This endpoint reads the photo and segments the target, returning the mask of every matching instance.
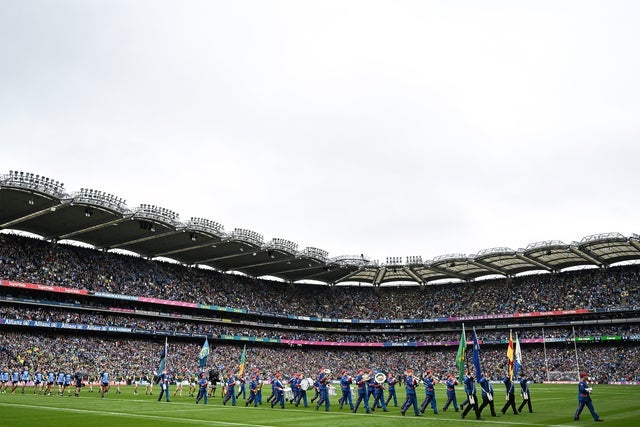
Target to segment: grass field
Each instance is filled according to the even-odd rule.
[[[97,392],[89,393],[83,388],[80,397],[34,395],[31,387],[24,394],[0,394],[0,426],[107,426],[111,427],[123,425],[148,426],[243,426],[252,427],[275,426],[332,426],[387,426],[391,423],[404,426],[494,425],[499,426],[574,426],[595,424],[586,407],[579,422],[573,422],[573,414],[577,405],[577,385],[540,385],[536,384],[531,387],[534,413],[523,412],[519,415],[499,413],[505,399],[501,385],[496,385],[496,410],[498,417],[491,417],[488,407],[482,413],[484,420],[475,420],[471,412],[465,421],[452,408],[435,416],[429,408],[422,417],[414,417],[412,410],[402,417],[399,408],[390,407],[390,412],[385,413],[379,410],[371,414],[365,414],[362,407],[357,415],[346,409],[340,410],[337,404],[337,398],[332,396],[331,412],[315,411],[315,406],[308,409],[287,404],[285,409],[271,409],[269,403],[256,408],[244,406],[244,400],[240,399],[236,407],[222,406],[220,396],[210,399],[208,405],[196,405],[193,397],[174,397],[171,402],[157,402],[157,390],[155,396],[133,395],[133,387],[122,387],[122,394],[116,394],[113,387],[104,400]],[[633,386],[615,386],[595,385],[593,395],[595,409],[604,420],[606,425],[619,426],[636,426],[640,424],[640,388]],[[444,387],[440,386],[436,394],[439,409],[446,403]],[[424,399],[424,391],[419,389],[418,404]],[[463,395],[462,391],[457,391],[460,402]],[[400,390],[399,397],[403,400],[405,394]],[[519,406],[521,397],[517,396],[516,401]]]

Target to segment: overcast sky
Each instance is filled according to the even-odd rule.
[[[36,173],[64,182],[69,192],[92,187],[124,198],[130,208],[146,203],[174,210],[185,223],[192,215],[221,222],[227,232],[243,227],[263,234],[266,242],[275,237],[327,250],[330,256],[363,254],[383,262],[386,257],[420,255],[425,259],[452,253],[472,254],[491,247],[521,248],[543,240],[576,241],[587,235],[605,232],[639,233],[640,191],[640,2],[630,1],[209,1],[29,1],[0,0],[0,173],[16,170]]]

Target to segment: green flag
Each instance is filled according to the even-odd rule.
[[[241,356],[240,363],[238,371],[238,377],[242,377],[244,373],[245,364],[246,356],[246,345],[245,343]]]
[[[464,324],[461,335],[458,349],[457,353],[456,362],[459,372],[459,382],[462,383],[464,378],[464,366],[465,362],[466,342],[466,337],[464,329]]]

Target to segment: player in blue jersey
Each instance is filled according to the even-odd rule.
[[[43,390],[44,381],[43,380],[43,374],[41,370],[39,369],[36,373],[34,377],[34,389],[33,394],[37,393],[41,394]]]
[[[62,394],[64,395],[64,391],[66,390],[69,397],[71,396],[71,390],[72,376],[70,373],[66,373],[64,379],[64,385]]]
[[[62,395],[64,384],[65,375],[64,372],[61,371],[57,373],[56,383],[58,387],[58,395]]]
[[[25,388],[30,378],[29,371],[28,367],[25,366],[21,374],[20,383],[22,387],[21,389],[21,393],[24,394],[25,390]]]
[[[15,390],[16,390],[19,384],[20,380],[20,373],[18,370],[14,370],[11,377],[12,387],[11,394],[15,394]]]
[[[7,384],[9,381],[10,376],[8,371],[7,370],[3,370],[0,374],[0,390],[1,394],[6,392]]]
[[[55,374],[53,371],[49,371],[47,374],[46,386],[45,393],[47,395],[51,395],[53,387],[55,383]]]
[[[105,395],[109,390],[110,385],[109,380],[109,374],[107,370],[103,368],[103,372],[101,374],[100,379],[101,389],[100,387],[101,398],[104,399]]]

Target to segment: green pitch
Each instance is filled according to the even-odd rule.
[[[477,421],[471,412],[465,421],[452,409],[435,415],[429,408],[422,417],[415,417],[412,410],[402,417],[399,408],[391,406],[386,414],[380,410],[366,415],[362,407],[357,415],[347,409],[339,410],[336,396],[331,397],[332,404],[330,413],[321,409],[316,413],[314,404],[311,408],[294,407],[288,403],[285,409],[273,409],[266,403],[257,408],[245,407],[244,400],[240,399],[236,407],[222,406],[220,396],[209,399],[209,405],[195,404],[195,398],[185,397],[173,397],[171,402],[158,402],[156,389],[153,396],[133,395],[133,387],[122,387],[122,394],[116,394],[114,386],[103,400],[97,392],[90,393],[83,387],[80,397],[34,395],[31,386],[23,396],[18,389],[15,395],[0,393],[0,426],[107,426],[134,425],[138,427],[149,426],[235,426],[239,427],[288,426],[322,427],[349,426],[387,426],[391,423],[404,426],[431,426],[450,427],[456,425],[537,426],[574,426],[595,424],[586,407],[583,411],[580,422],[573,422],[573,415],[577,405],[577,385],[531,385],[533,413],[524,412],[519,415],[499,413],[505,399],[501,384],[496,384],[496,410],[498,417],[491,417],[488,407],[482,413],[484,420]],[[640,419],[640,387],[595,385],[592,396],[596,410],[605,422],[601,425],[624,426],[637,426]],[[439,410],[446,402],[444,386],[439,386],[436,393]],[[424,400],[424,390],[420,389],[418,393],[418,404]],[[404,399],[404,390],[399,390],[399,405]],[[457,396],[462,400],[463,393],[460,389]],[[519,406],[521,397],[517,396],[516,401]]]

